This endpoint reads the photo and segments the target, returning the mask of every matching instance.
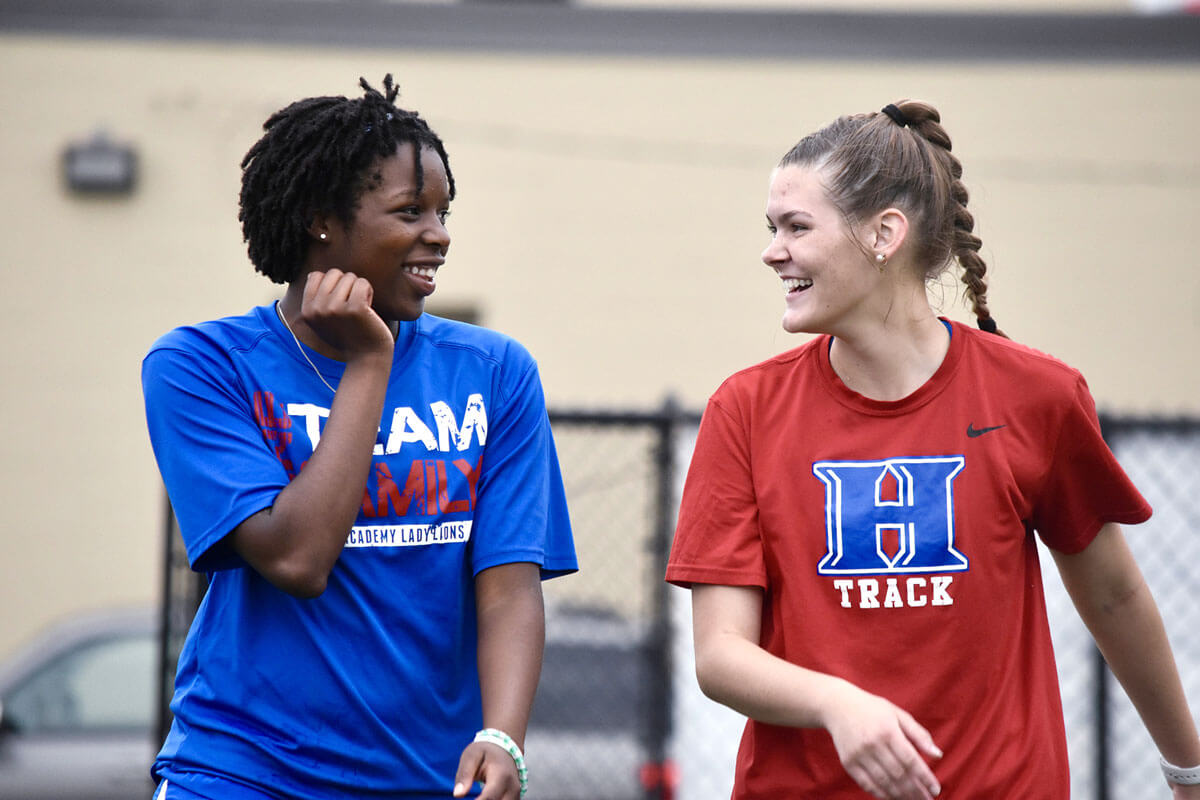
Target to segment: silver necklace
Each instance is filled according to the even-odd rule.
[[[291,335],[299,351],[305,360],[310,366],[321,382],[328,388],[330,392],[336,394],[335,388],[328,383],[308,355],[295,334],[282,311],[279,301],[276,301],[275,308],[277,315]]]

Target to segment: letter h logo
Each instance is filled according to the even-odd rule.
[[[969,562],[954,546],[953,480],[966,465],[963,456],[892,458],[873,462],[826,461],[813,464],[813,474],[825,484],[827,552],[817,566],[819,575],[859,575],[966,571]]]

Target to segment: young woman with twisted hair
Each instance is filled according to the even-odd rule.
[[[1118,526],[1144,521],[1151,512],[1100,436],[1093,400],[1078,371],[1000,334],[987,305],[985,271],[958,161],[933,106],[904,100],[875,113],[843,117],[799,142],[771,174],[766,213],[771,239],[761,258],[783,280],[785,330],[821,334],[803,346],[730,376],[709,400],[687,479],[666,579],[692,589],[697,677],[705,693],[749,717],[737,759],[733,798],[1007,798],[1065,800],[1070,792],[1064,727],[1034,534],[1049,546],[1069,594],[1161,752],[1175,798],[1200,798],[1200,745],[1158,612]],[[926,284],[957,261],[981,331],[937,316],[927,299]]]
[[[576,569],[564,494],[536,365],[524,347],[500,334],[422,313],[450,246],[446,218],[456,189],[443,143],[419,115],[394,105],[397,90],[388,75],[381,93],[364,82],[362,98],[312,97],[272,114],[244,160],[240,218],[252,263],[286,291],[280,301],[234,316],[176,329],[158,340],[142,363],[145,404],[152,443],[193,569],[209,573],[210,584],[180,655],[170,732],[153,766],[159,800],[230,800],[372,798],[516,800],[525,790],[523,740],[541,664],[544,622],[540,580]]]

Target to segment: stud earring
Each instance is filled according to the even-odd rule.
[[[320,233],[319,235],[319,239],[323,241],[327,240],[327,234],[325,233]]]
[[[883,253],[876,253],[875,257],[875,261],[879,269],[882,270],[886,264],[887,256]]]

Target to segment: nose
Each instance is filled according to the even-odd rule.
[[[431,223],[424,230],[422,236],[422,241],[426,244],[437,248],[440,252],[444,253],[447,251],[451,241],[451,237],[447,227],[442,219],[435,215]]]
[[[773,235],[770,242],[760,255],[762,260],[768,267],[777,268],[785,262],[787,257],[786,249],[780,243],[778,237]]]

